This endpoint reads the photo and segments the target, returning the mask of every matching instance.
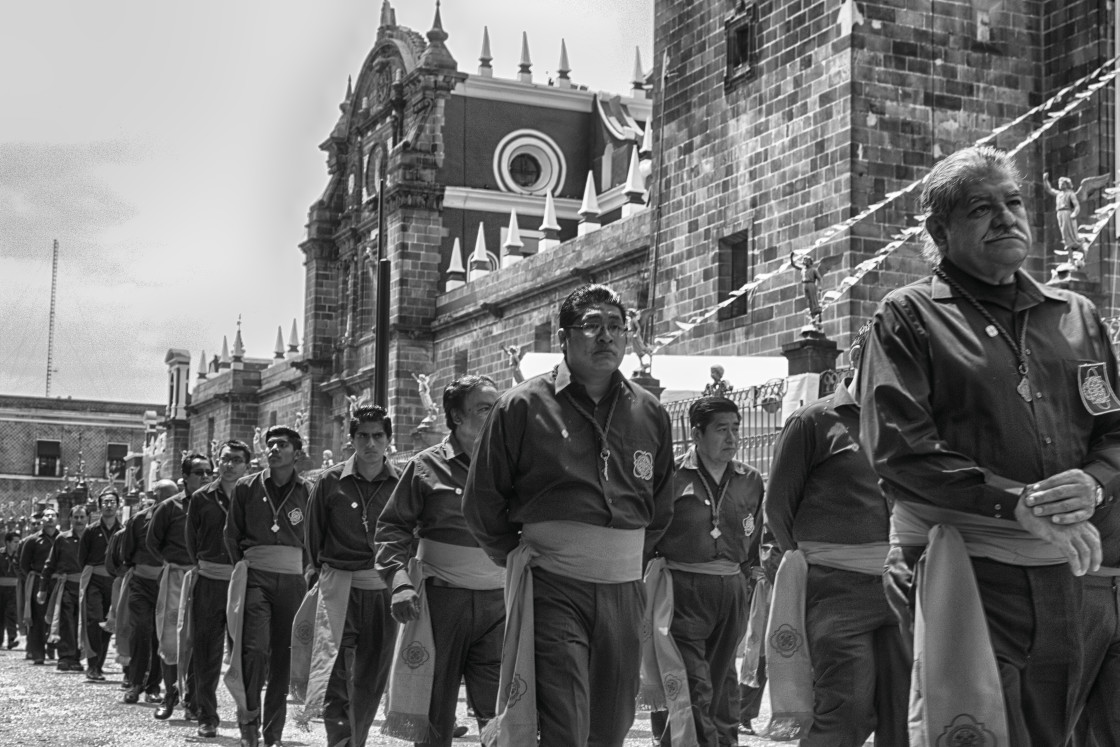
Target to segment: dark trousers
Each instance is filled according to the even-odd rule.
[[[351,588],[348,603],[345,623],[338,654],[325,692],[323,717],[329,745],[345,744],[351,747],[361,747],[365,745],[389,677],[397,626],[390,613],[390,593],[389,589],[367,590]]]
[[[59,619],[59,639],[57,647],[59,661],[77,662],[82,658],[78,639],[79,593],[79,581],[59,581],[64,584],[60,595],[58,615]]]
[[[197,711],[200,724],[218,724],[216,694],[220,675],[226,635],[226,604],[229,581],[199,577],[194,588],[191,613],[193,620],[191,665],[195,681],[193,687],[193,703]]]
[[[430,612],[435,651],[435,672],[429,718],[435,730],[435,736],[426,743],[416,743],[425,747],[447,747],[452,741],[460,682],[465,679],[468,702],[472,704],[481,729],[494,715],[497,698],[505,615],[503,590],[472,590],[439,586],[429,579],[426,593]]]
[[[1120,744],[1120,580],[1116,577],[1082,577],[1084,595],[1081,619],[1081,634],[1084,640],[1085,660],[1084,674],[1078,704],[1084,706],[1076,723],[1072,747],[1106,747]]]
[[[741,574],[720,576],[692,573],[674,570],[672,574],[674,607],[670,632],[682,657],[688,680],[690,702],[699,747],[724,747],[737,744],[738,688],[734,674],[736,650],[745,632],[749,610],[748,580]],[[667,724],[667,712],[656,711],[651,714],[651,728],[663,747],[671,747],[671,736]]]
[[[248,574],[243,621],[242,658],[247,708],[251,711],[261,710],[261,722],[265,744],[272,744],[281,740],[287,709],[286,700],[289,688],[292,623],[306,590],[306,582],[301,574],[283,574],[250,569]],[[267,684],[262,707],[261,692],[267,679]]]
[[[30,601],[31,620],[28,625],[27,642],[27,652],[32,660],[39,661],[44,660],[48,631],[48,624],[45,618],[47,603],[40,604],[37,600],[37,584],[32,593]]]
[[[159,585],[158,580],[140,578],[134,574],[129,586],[128,608],[133,627],[130,642],[130,659],[128,667],[128,682],[134,687],[141,687],[146,693],[158,692],[161,673],[161,668],[158,653],[158,643],[155,633],[155,608]]]
[[[0,631],[0,640],[4,639],[2,634],[6,631],[8,644],[13,645],[17,641],[18,631],[17,586],[0,586],[0,623],[3,627]]]
[[[111,634],[103,629],[99,624],[106,619],[112,600],[113,577],[94,575],[90,578],[86,591],[83,611],[88,639],[93,653],[88,659],[88,665],[98,671],[102,670],[107,655]]]
[[[578,581],[534,567],[535,664],[540,747],[621,747],[633,722],[639,682],[641,621],[645,602],[645,590],[641,581],[612,584],[600,584]]]
[[[806,629],[814,675],[814,721],[807,735],[799,743],[804,747],[859,747],[874,732],[876,745],[883,747],[905,747],[908,743],[908,702],[912,663],[908,646],[904,643],[896,618],[885,597],[881,577],[818,566],[810,566],[806,588]]]
[[[752,720],[758,717],[760,710],[767,678],[766,673],[766,657],[760,655],[756,675],[758,687],[742,684],[738,684],[740,702],[739,707],[739,722],[750,727]]]
[[[1082,670],[1083,649],[1079,619],[1082,590],[1066,564],[1043,567],[1019,567],[981,558],[971,558],[1003,689],[1011,745],[1018,747],[1053,747],[1064,745],[1073,725],[1073,712]],[[888,599],[906,630],[913,631],[913,594],[912,573],[923,548],[892,548],[884,580]],[[897,606],[906,599],[906,608]]]

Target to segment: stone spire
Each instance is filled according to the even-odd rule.
[[[490,262],[487,253],[485,241],[483,223],[480,222],[474,251],[470,259],[468,281],[474,281],[489,274],[490,270]]]
[[[208,364],[205,351],[203,350],[200,355],[197,376],[198,380],[204,380],[207,378]]]
[[[520,261],[523,257],[523,249],[524,245],[521,239],[516,210],[511,210],[506,239],[503,245],[504,252],[502,262],[503,267],[512,265]]]
[[[352,76],[348,74],[348,80],[344,103],[349,103],[352,99],[353,95]]]
[[[383,0],[381,9],[379,26],[382,28],[389,27],[396,27],[396,22],[395,11],[390,4],[388,0]]]
[[[488,27],[484,26],[484,32],[481,51],[479,57],[480,65],[478,70],[478,74],[483,77],[493,77],[493,70],[491,65],[492,57],[490,47],[490,40],[488,32]]]
[[[447,32],[443,29],[440,10],[440,1],[436,0],[436,9],[432,27],[427,33],[428,43],[419,59],[419,66],[427,68],[441,68],[453,70],[457,68],[457,64],[445,45],[448,38]]]
[[[296,319],[293,319],[288,343],[287,358],[292,359],[298,357],[300,344],[297,327],[297,323]]]
[[[560,56],[557,72],[558,76],[556,82],[556,86],[560,88],[571,88],[572,86],[569,76],[571,70],[568,58],[565,41],[562,37]]]
[[[445,277],[445,292],[455,289],[464,285],[466,281],[466,271],[463,262],[460,240],[457,236],[454,241],[449,260],[449,264]]]
[[[636,46],[635,51],[634,69],[632,81],[632,90],[645,92],[645,84],[643,71],[641,63],[640,48]]]
[[[621,217],[625,218],[640,212],[645,206],[644,202],[645,194],[644,179],[640,170],[640,160],[637,145],[632,148],[627,178],[625,184],[624,195],[627,201],[622,205]]]
[[[238,369],[243,368],[243,361],[245,352],[241,332],[241,323],[239,317],[233,348],[231,368]]]
[[[229,352],[227,337],[224,334],[223,338],[221,355],[219,361],[219,370],[223,369],[227,369],[231,367],[231,360]]]
[[[278,325],[274,349],[274,360],[283,360],[285,356],[285,346],[282,331],[282,327]]]
[[[594,183],[593,172],[589,171],[587,177],[583,199],[579,212],[580,220],[577,229],[577,235],[581,236],[600,229],[600,209]]]
[[[532,63],[530,57],[527,37],[527,33],[523,31],[521,56],[519,64],[519,70],[517,78],[521,82],[528,83],[532,83],[532,76],[531,69]]]
[[[545,196],[545,209],[542,223],[539,228],[543,235],[538,245],[539,249],[542,252],[556,247],[560,245],[559,234],[560,227],[556,218],[554,200],[551,191],[546,191]]]

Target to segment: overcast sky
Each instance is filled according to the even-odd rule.
[[[223,335],[233,336],[239,314],[248,356],[270,357],[278,324],[286,337],[295,318],[303,335],[302,241],[308,206],[326,187],[325,155],[318,148],[336,122],[348,75],[355,74],[375,42],[380,0],[37,0],[5,2],[0,31],[0,328],[0,394],[44,395],[51,279],[51,241],[58,238],[60,251],[52,396],[162,403],[166,400],[164,355],[170,347],[190,350],[193,374],[200,352],[219,353]],[[495,77],[516,77],[522,31],[527,31],[536,79],[542,81],[557,65],[561,37],[566,40],[574,83],[616,92],[628,91],[637,46],[647,70],[652,58],[653,0],[444,0],[441,12],[450,50],[464,72],[476,73],[483,26],[489,27]],[[397,23],[424,33],[431,27],[435,0],[396,0]]]

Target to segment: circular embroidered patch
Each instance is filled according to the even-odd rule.
[[[790,626],[788,623],[784,623],[777,630],[773,631],[769,637],[769,641],[771,645],[777,652],[777,653],[785,658],[791,658],[801,647],[803,642],[803,638],[799,631]]]
[[[303,620],[296,625],[293,632],[297,642],[304,645],[309,644],[313,638],[313,625],[311,621]]]
[[[996,741],[994,734],[985,728],[984,724],[976,721],[970,714],[959,714],[937,739],[937,747],[995,747]]]
[[[527,692],[527,685],[525,681],[519,674],[515,674],[510,683],[509,690],[509,697],[507,703],[507,708],[511,708],[517,704]]]
[[[633,455],[633,473],[637,478],[648,481],[651,481],[653,477],[653,457],[650,452],[641,450],[636,450]]]
[[[672,700],[676,700],[682,689],[682,683],[676,676],[671,674],[664,677],[664,688],[667,699]]]
[[[415,669],[421,666],[429,660],[430,654],[422,644],[417,641],[413,641],[407,646],[403,648],[401,654],[403,659],[409,668]]]
[[[303,521],[304,516],[300,508],[296,507],[291,510],[287,515],[289,521],[292,525],[296,525]]]

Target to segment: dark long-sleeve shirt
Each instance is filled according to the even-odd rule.
[[[72,530],[59,533],[53,544],[47,559],[44,565],[42,575],[39,580],[39,591],[49,593],[55,577],[81,572],[82,568],[78,561],[78,553],[80,538],[73,535]]]
[[[19,574],[19,563],[15,553],[9,555],[5,548],[0,548],[0,578],[18,578]],[[20,611],[19,615],[22,615],[22,611]]]
[[[470,468],[464,496],[464,517],[478,542],[496,562],[504,564],[505,556],[517,547],[522,524],[563,520],[619,529],[645,529],[645,555],[649,556],[672,518],[673,499],[672,490],[673,462],[671,429],[668,415],[654,396],[615,373],[609,392],[596,404],[582,385],[573,379],[564,361],[552,372],[529,379],[501,396],[486,421]],[[581,411],[591,416],[607,431],[606,477],[597,431]]]
[[[146,539],[149,551],[163,562],[181,565],[191,565],[192,561],[186,547],[186,510],[185,505],[186,497],[182,492],[163,501],[155,507],[147,528]]]
[[[307,548],[313,564],[318,569],[325,563],[336,569],[351,571],[372,569],[375,564],[375,533],[378,518],[399,480],[399,475],[395,467],[387,461],[377,476],[371,481],[362,477],[356,469],[355,457],[351,456],[347,461],[333,466],[322,473],[309,498],[306,531]]]
[[[890,507],[878,484],[878,478],[859,442],[860,415],[858,405],[842,383],[834,393],[799,408],[786,421],[774,447],[765,503],[766,520],[782,552],[796,549],[801,541],[853,544],[887,542],[889,533]]]
[[[748,574],[751,565],[758,565],[758,547],[762,526],[763,481],[757,470],[739,461],[733,461],[726,466],[723,478],[716,486],[701,474],[702,459],[693,446],[677,460],[673,486],[674,503],[672,520],[656,547],[656,553],[670,560],[683,563],[704,563],[717,560],[727,560],[741,565]],[[713,505],[717,523],[713,526]]]
[[[862,437],[886,493],[891,499],[931,503],[942,507],[1012,520],[1018,492],[1024,485],[1072,468],[1081,468],[1103,485],[1109,498],[1115,497],[1120,473],[1120,412],[1092,416],[1081,400],[1078,375],[1081,363],[1101,363],[1114,390],[1118,384],[1116,362],[1104,327],[1091,302],[1076,293],[1040,285],[1020,270],[1015,276],[1019,287],[986,285],[943,260],[944,270],[971,294],[1018,340],[1024,326],[1032,401],[1025,401],[1017,391],[1019,362],[1004,338],[987,333],[988,320],[936,275],[890,293],[878,308],[861,366]]]
[[[52,534],[47,534],[41,530],[26,538],[20,548],[20,565],[21,573],[25,577],[32,572],[42,573],[45,564],[55,541],[60,534],[57,530]]]
[[[415,538],[424,538],[448,544],[474,548],[480,546],[468,528],[462,512],[462,496],[470,465],[470,456],[458,448],[456,440],[450,437],[443,442],[422,451],[409,461],[379,519],[376,532],[377,548],[377,569],[391,586],[397,572],[406,568],[409,561],[415,554]]]
[[[162,566],[162,560],[151,552],[147,543],[147,531],[152,515],[156,506],[150,506],[132,515],[125,526],[121,541],[121,555],[124,565],[131,568],[138,565],[157,566]]]
[[[311,485],[295,472],[290,481],[281,487],[272,482],[270,469],[261,472],[241,478],[235,486],[231,499],[224,534],[227,551],[234,564],[242,559],[246,548],[261,545],[281,545],[300,548],[305,552],[305,567],[309,565],[305,547],[304,528]],[[271,528],[274,524],[278,529],[274,532]]]
[[[185,529],[186,549],[192,563],[196,563],[200,560],[226,565],[232,564],[223,538],[230,500],[222,488],[221,481],[217,480],[197,490],[187,503],[187,517]]]
[[[115,521],[112,528],[106,527],[103,521],[99,521],[98,523],[86,529],[81,538],[79,546],[78,559],[79,565],[84,566],[88,565],[93,566],[104,565],[109,541],[113,534],[121,528],[120,521]]]

